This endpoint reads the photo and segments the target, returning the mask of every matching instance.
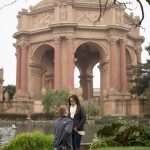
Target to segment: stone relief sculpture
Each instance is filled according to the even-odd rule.
[[[65,5],[61,5],[60,8],[60,21],[68,20],[67,19],[67,7]]]
[[[93,24],[94,24],[94,23],[97,19],[99,14],[97,13],[99,12],[94,11],[96,12],[87,11],[83,10],[85,11],[80,10],[76,10],[75,13],[75,21],[80,23]],[[96,25],[103,25],[104,23],[104,17],[102,17],[97,23],[96,21]]]
[[[4,95],[4,99],[5,101],[9,101],[10,97],[9,99],[9,94],[5,89]]]
[[[45,69],[43,69],[42,74],[42,85],[41,94],[44,95],[46,91],[45,82],[45,78],[47,70]]]
[[[48,25],[54,21],[54,13],[50,12],[46,12],[33,16],[33,28],[39,28],[48,26]]]
[[[125,20],[124,22],[125,17],[124,19],[124,14],[122,10],[124,8],[120,7],[118,8],[116,8],[116,17],[115,15],[116,24],[121,25],[121,26],[125,25]]]
[[[18,24],[17,29],[20,30],[21,30],[22,22],[20,15],[17,16],[18,20]]]

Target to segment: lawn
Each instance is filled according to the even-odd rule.
[[[100,148],[96,150],[150,150],[150,147],[116,147],[110,148],[112,147],[109,147],[105,148]]]

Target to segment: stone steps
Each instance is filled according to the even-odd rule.
[[[80,150],[88,150],[91,143],[81,143],[81,145]]]

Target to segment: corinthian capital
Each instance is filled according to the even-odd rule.
[[[119,39],[118,42],[121,47],[125,46],[126,45],[126,41],[123,39]]]
[[[115,39],[111,38],[113,39],[109,39],[109,43],[112,45],[116,44],[117,40],[114,38]]]
[[[16,48],[16,52],[17,51],[21,50],[21,46],[17,43],[15,43],[12,45]]]
[[[26,50],[28,48],[29,44],[30,43],[26,41],[22,41],[20,44],[22,50]]]

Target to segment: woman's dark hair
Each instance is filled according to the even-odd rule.
[[[81,106],[79,99],[77,95],[72,95],[68,98],[69,102],[69,106],[71,106],[70,99],[71,98],[74,100],[77,105],[77,110],[79,110]]]

